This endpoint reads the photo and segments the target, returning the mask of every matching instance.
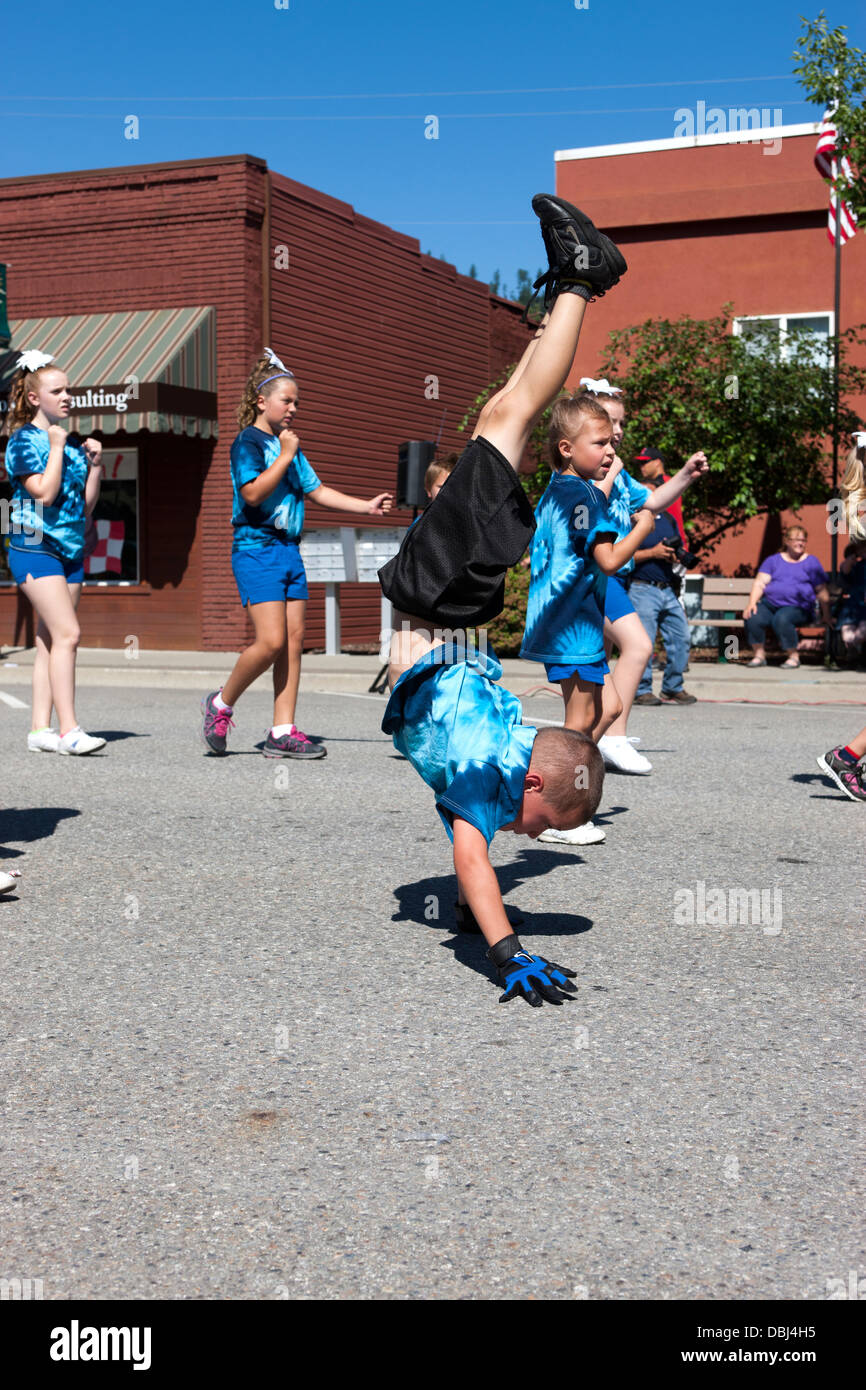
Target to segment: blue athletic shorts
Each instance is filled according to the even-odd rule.
[[[609,673],[609,667],[606,661],[601,661],[594,663],[587,663],[575,665],[554,665],[544,664],[548,680],[554,682],[561,682],[576,675],[583,681],[596,684],[603,684],[605,675]]]
[[[623,584],[617,576],[608,576],[604,614],[605,619],[612,623],[623,617],[636,611]]]
[[[232,551],[232,568],[243,606],[271,601],[306,600],[308,596],[306,575],[298,544],[294,542],[281,542],[254,549]]]
[[[51,576],[64,577],[68,583],[82,583],[84,579],[83,558],[68,560],[45,550],[23,550],[10,546],[7,552],[9,565],[13,578],[18,585],[23,584],[30,575],[33,579]]]

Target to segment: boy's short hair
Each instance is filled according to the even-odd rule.
[[[604,765],[602,756],[595,742],[585,733],[561,727],[549,727],[538,730],[533,747],[530,766],[544,775],[544,793],[551,807],[564,818],[570,819],[578,812],[584,812],[584,823],[592,818],[600,802],[603,787]]]
[[[548,449],[551,466],[558,471],[562,466],[562,459],[559,449],[559,441],[564,438],[573,438],[585,420],[596,420],[610,428],[610,418],[606,411],[593,394],[583,391],[568,397],[562,397],[555,402],[552,408],[548,431]]]
[[[427,466],[424,477],[424,490],[429,493],[441,474],[450,475],[458,460],[458,456],[455,452],[442,459],[435,460]]]

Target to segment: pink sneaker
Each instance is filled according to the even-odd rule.
[[[214,704],[214,697],[221,692],[215,691],[204,698],[201,705],[203,716],[202,735],[205,743],[210,750],[218,754],[225,754],[227,750],[226,742],[229,729],[235,727],[231,718],[231,711],[218,709]]]
[[[304,760],[318,759],[327,756],[327,750],[323,745],[312,740],[294,725],[291,733],[275,738],[271,730],[268,733],[263,750],[264,757],[283,757]]]

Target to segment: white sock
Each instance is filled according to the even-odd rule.
[[[227,705],[222,699],[220,693],[213,696],[213,704],[218,710],[227,711],[232,711],[233,706]]]
[[[294,724],[283,724],[278,726],[273,726],[271,730],[271,736],[277,739],[284,736],[292,734],[295,728]]]

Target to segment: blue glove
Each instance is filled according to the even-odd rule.
[[[488,951],[488,957],[496,967],[500,983],[504,988],[500,1004],[522,996],[532,1007],[540,1007],[544,1001],[558,1006],[577,995],[577,988],[570,982],[577,976],[575,972],[526,951],[521,945],[516,935],[512,934],[498,943]]]

